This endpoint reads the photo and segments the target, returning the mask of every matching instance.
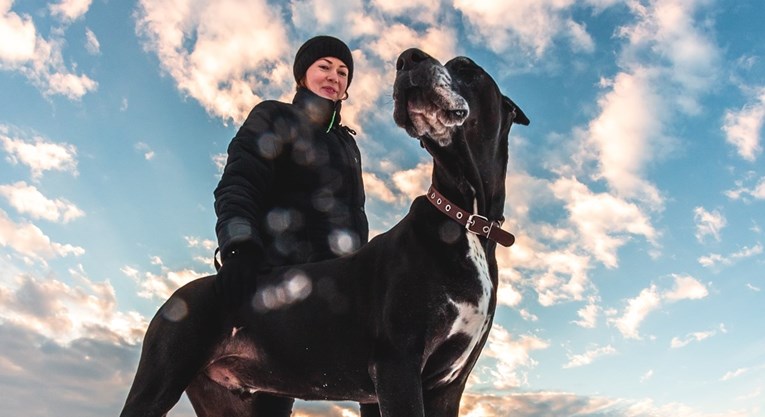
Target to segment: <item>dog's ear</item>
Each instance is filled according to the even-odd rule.
[[[503,106],[506,106],[505,110],[510,114],[516,114],[512,121],[514,124],[529,125],[530,121],[522,110],[508,97],[503,95]]]

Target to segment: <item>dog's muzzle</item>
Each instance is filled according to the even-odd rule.
[[[461,125],[469,115],[469,107],[467,101],[453,89],[451,75],[438,61],[421,51],[414,49],[410,49],[401,54],[397,62],[397,74],[394,86],[394,119],[397,124],[406,130],[409,135],[416,138],[429,137],[436,141],[442,146],[449,146],[454,128]]]

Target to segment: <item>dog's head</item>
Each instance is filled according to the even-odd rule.
[[[394,102],[394,121],[411,136],[423,140],[431,140],[442,146],[450,145],[458,129],[472,130],[476,133],[466,132],[469,137],[485,137],[488,133],[495,137],[501,132],[478,132],[479,129],[508,129],[512,123],[528,125],[529,120],[520,108],[508,98],[503,95],[494,81],[483,69],[470,59],[465,57],[457,57],[442,65],[434,58],[418,49],[413,48],[403,52],[398,58],[396,66],[397,71],[393,94]]]
[[[435,59],[418,49],[410,49],[399,55],[393,95],[394,101],[394,119],[397,125],[405,129],[409,135],[420,140],[422,145],[435,158],[434,185],[440,186],[448,183],[457,188],[467,199],[462,203],[469,204],[476,196],[481,212],[499,216],[504,198],[504,180],[508,158],[507,144],[510,128],[514,123],[529,125],[529,119],[515,103],[503,94],[491,76],[469,58],[457,57],[442,65]]]

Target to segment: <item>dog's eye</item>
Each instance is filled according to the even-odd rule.
[[[471,84],[477,79],[478,79],[481,73],[477,68],[470,66],[463,65],[458,68],[457,69],[458,78],[467,84]]]

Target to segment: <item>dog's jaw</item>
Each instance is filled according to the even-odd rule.
[[[451,141],[455,128],[462,125],[469,114],[469,107],[467,101],[452,88],[452,79],[446,68],[434,60],[429,68],[415,72],[410,71],[399,74],[394,90],[394,119],[399,126],[404,128],[411,137],[418,138],[429,137],[437,142],[441,146],[448,146]]]

